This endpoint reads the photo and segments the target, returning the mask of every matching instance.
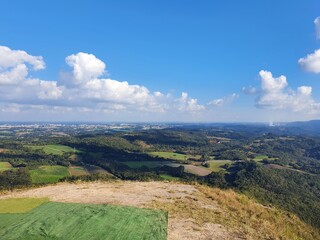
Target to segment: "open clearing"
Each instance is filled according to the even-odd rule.
[[[160,157],[166,159],[176,160],[181,161],[188,160],[188,158],[200,159],[201,157],[200,155],[192,156],[193,155],[188,155],[172,152],[148,152],[149,155],[155,157]]]
[[[255,156],[255,158],[251,159],[258,162],[260,162],[265,159],[272,161],[277,159],[278,158],[273,158],[266,155],[259,155]]]
[[[112,239],[137,240],[144,239],[167,240],[167,213],[161,210],[145,209],[126,206],[102,205],[53,202],[47,202],[39,205],[28,212],[21,214],[0,214],[0,235],[2,239],[19,239],[23,240],[46,239],[83,240],[92,239]],[[12,199],[7,199],[0,202],[9,201]],[[15,202],[19,204],[19,198]]]
[[[173,180],[180,180],[180,178],[178,177],[174,177],[170,175],[166,174],[161,174],[160,177],[166,180],[172,181]]]
[[[32,181],[32,183],[53,183],[57,182],[64,177],[69,176],[68,168],[63,166],[40,166],[40,167],[34,170],[30,170],[30,174]]]
[[[263,206],[243,195],[238,194],[231,190],[222,190],[196,185],[188,185],[179,183],[159,182],[143,182],[114,181],[110,182],[96,182],[72,184],[68,183],[60,183],[35,189],[15,191],[0,195],[0,199],[4,199],[16,197],[34,197],[47,198],[51,201],[57,202],[107,204],[157,209],[168,211],[169,215],[168,224],[168,240],[216,239],[221,240],[254,239],[318,239],[313,235],[309,235],[315,230],[302,222],[295,216],[270,207]],[[83,228],[87,212],[96,211],[91,208],[84,212],[70,205],[66,206],[64,211],[57,210],[57,206],[44,203],[38,209],[43,208],[43,210],[32,217],[33,224],[31,228],[36,226],[41,227],[45,230],[42,234],[53,233],[52,225],[46,225],[46,221],[39,226],[35,219],[43,219],[43,211],[48,211],[48,222],[52,221],[56,227],[66,227],[69,231],[73,231],[75,222],[78,230]],[[99,224],[90,225],[91,231],[98,229]],[[123,221],[122,226],[129,223],[120,216],[117,221]],[[68,222],[63,221],[64,214],[68,214]],[[7,220],[0,220],[0,224],[6,224]],[[51,215],[50,209],[55,209],[55,214]],[[21,229],[25,229],[25,225],[21,225]],[[84,235],[89,239],[95,239]],[[78,239],[84,239],[80,235]],[[17,232],[22,231],[16,228]],[[89,217],[89,221],[94,219]],[[138,221],[138,218],[133,218]]]
[[[98,166],[93,165],[85,164],[85,166],[84,166],[86,170],[87,171],[91,174],[102,174],[109,175],[111,176],[112,174],[104,169]]]
[[[31,148],[35,150],[39,149],[43,150],[46,154],[61,155],[65,154],[63,153],[73,152],[77,152],[77,150],[75,150],[72,148],[68,146],[56,144],[51,144],[53,145],[34,146],[36,145],[27,145],[25,146]]]
[[[48,201],[48,199],[46,198],[12,198],[8,199],[4,199],[0,200],[0,214],[7,213],[24,213],[28,212],[33,209],[44,203]]]
[[[207,161],[209,165],[209,169],[214,172],[218,172],[225,169],[222,167],[227,164],[231,164],[234,162],[230,160],[209,160],[211,161]]]
[[[87,170],[83,167],[79,166],[72,166],[68,167],[69,174],[72,176],[82,176],[87,175],[89,174]]]
[[[180,164],[175,162],[167,161],[126,161],[128,162],[123,162],[121,163],[125,164],[131,168],[140,168],[144,166],[151,168],[153,168],[160,167],[165,165],[169,166],[174,167],[184,166],[185,170],[185,172],[193,174],[200,176],[205,176],[211,173],[212,171],[207,168],[200,166],[196,166],[189,164]]]
[[[12,168],[12,165],[8,162],[0,162],[0,172],[8,170]]]

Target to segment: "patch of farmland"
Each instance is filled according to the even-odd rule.
[[[44,151],[47,154],[59,155],[63,155],[64,153],[73,152],[77,152],[77,150],[68,146],[56,144],[53,144],[49,145],[44,145],[40,146],[30,145],[25,146],[35,150],[39,149]]]
[[[171,181],[174,180],[180,180],[180,178],[178,177],[174,177],[170,175],[166,174],[160,174],[160,176],[162,179]]]
[[[161,158],[174,160],[181,161],[188,160],[190,158],[199,159],[202,157],[199,155],[189,155],[183,154],[172,152],[148,152],[149,155],[155,157],[159,157]]]
[[[167,161],[129,161],[127,162],[121,162],[132,168],[139,168],[143,166],[145,166],[151,168],[160,167],[165,165],[169,166],[174,167],[184,166],[185,170],[185,172],[193,174],[200,176],[205,176],[211,173],[212,171],[204,167],[191,165],[192,164],[181,164],[173,162]]]
[[[211,160],[206,162],[209,164],[209,169],[214,172],[219,172],[220,170],[224,170],[223,166],[227,164],[231,164],[234,162],[230,160]]]
[[[68,168],[63,166],[41,166],[34,170],[30,170],[30,174],[32,181],[32,183],[53,183],[57,182],[61,179],[67,176],[69,176]]]
[[[9,213],[24,213],[28,212],[42,204],[46,202],[48,202],[48,198],[9,198],[7,199],[1,199],[0,202],[0,214]]]
[[[0,162],[0,172],[8,170],[12,168],[12,165],[8,162]]]
[[[80,176],[87,175],[89,174],[87,170],[83,167],[79,166],[72,166],[68,167],[68,170],[71,176]]]
[[[84,165],[85,168],[87,172],[89,172],[91,174],[101,174],[112,175],[111,173],[102,168],[98,166],[86,164],[87,165]]]
[[[272,161],[277,159],[278,158],[273,158],[266,155],[256,155],[255,158],[251,159],[258,162],[260,162],[265,159]]]
[[[0,214],[0,235],[2,239],[19,239],[23,240],[46,239],[84,240],[91,239],[114,239],[133,240],[148,239],[163,240],[167,239],[167,226],[168,217],[166,212],[159,210],[155,210],[121,206],[68,203],[49,202],[43,204],[27,213],[23,214]]]
[[[209,175],[212,171],[204,167],[196,166],[188,164],[189,165],[183,165],[185,168],[185,172],[200,176],[205,176]]]

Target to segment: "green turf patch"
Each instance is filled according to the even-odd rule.
[[[30,170],[30,174],[32,181],[32,183],[53,183],[57,182],[64,177],[69,176],[68,168],[63,166],[40,166],[39,168],[34,170]]]
[[[226,164],[231,164],[234,162],[230,160],[210,160],[212,161],[208,161],[209,167],[210,170],[214,172],[219,172],[220,170],[224,170],[223,166]]]
[[[31,145],[27,145],[25,146],[35,150],[39,149],[44,151],[47,154],[59,155],[63,155],[64,153],[73,152],[78,152],[78,151],[71,147],[57,144],[53,144],[49,145],[37,146]]]
[[[47,239],[78,240],[94,240],[102,239],[135,240],[146,239],[163,240],[167,239],[167,222],[168,218],[167,213],[159,210],[143,209],[130,207],[107,205],[98,205],[48,202],[43,204],[29,212],[25,214],[0,214],[0,233],[1,239],[13,239],[34,240]]]
[[[12,165],[8,162],[0,162],[0,172],[8,170],[12,168]]]
[[[172,152],[149,152],[148,154],[151,156],[155,157],[159,157],[167,159],[182,161],[187,160],[190,158],[199,159],[202,157],[199,155],[194,156],[190,155],[183,154]]]
[[[0,214],[7,213],[24,213],[28,212],[33,209],[37,207],[45,202],[49,201],[48,200],[47,198],[12,198],[10,199],[1,199],[0,202]]]
[[[273,158],[266,155],[256,155],[255,158],[251,159],[258,162],[260,162],[265,159],[271,161],[275,160],[278,158]]]

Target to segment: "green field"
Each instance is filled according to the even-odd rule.
[[[221,167],[225,165],[226,164],[230,164],[234,163],[230,160],[210,160],[212,161],[208,161],[209,167],[210,170],[214,172],[220,172],[218,171],[223,170],[225,169]]]
[[[168,181],[176,180],[180,180],[180,178],[179,177],[175,177],[165,174],[160,174],[160,177],[164,179],[165,180],[170,180]]]
[[[251,159],[258,162],[260,162],[265,159],[272,161],[272,160],[276,160],[278,158],[273,158],[266,155],[259,155],[255,156],[255,158]]]
[[[37,150],[39,149],[44,151],[47,154],[59,155],[63,155],[65,153],[77,151],[70,147],[69,146],[59,145],[51,144],[53,145],[34,146],[36,145],[26,145],[26,147],[28,147],[32,149]]]
[[[131,207],[107,205],[84,204],[64,203],[47,202],[40,205],[29,212],[18,214],[0,214],[0,233],[1,239],[11,240],[43,240],[41,239],[49,240],[57,239],[64,240],[96,240],[100,239],[129,240],[151,239],[158,240],[167,240],[167,225],[168,218],[167,213],[159,210],[144,209]]]
[[[34,170],[30,170],[30,175],[33,183],[53,183],[57,182],[62,178],[68,176],[69,176],[68,168],[63,166],[40,166],[39,168]]]
[[[12,165],[8,162],[0,162],[0,172],[11,169],[12,167]]]
[[[183,154],[172,152],[149,152],[148,154],[151,156],[155,157],[159,157],[167,159],[176,160],[181,161],[188,160],[188,158],[191,158],[200,159],[201,156],[199,155],[194,156],[190,155]]]
[[[0,202],[0,214],[7,213],[24,213],[28,212],[33,209],[37,207],[45,202],[49,202],[47,198],[11,198],[9,199],[1,199]]]

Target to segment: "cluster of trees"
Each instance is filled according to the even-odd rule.
[[[21,188],[31,186],[31,179],[27,168],[17,168],[19,169],[8,170],[0,173],[0,190],[12,190],[16,188]]]
[[[320,176],[306,173],[302,173],[290,170],[280,169],[272,169],[258,164],[252,161],[247,161],[243,162],[238,162],[234,167],[234,172],[225,176],[228,186],[236,189],[248,195],[257,199],[264,204],[271,204],[296,214],[303,220],[311,225],[319,228],[320,226]]]

